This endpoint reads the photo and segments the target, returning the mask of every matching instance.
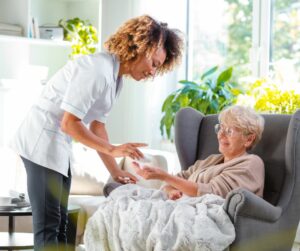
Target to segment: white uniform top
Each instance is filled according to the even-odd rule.
[[[60,130],[60,125],[64,111],[70,112],[79,118],[86,124],[96,120],[105,123],[109,112],[112,108],[114,102],[121,90],[122,86],[122,78],[118,78],[119,67],[120,65],[118,59],[113,55],[106,53],[98,53],[93,55],[83,56],[74,61],[69,62],[52,77],[47,84],[39,100],[30,110],[17,132],[11,145],[14,150],[23,157],[37,164],[68,176],[68,170],[71,160],[71,138]]]

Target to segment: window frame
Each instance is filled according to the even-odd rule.
[[[250,51],[250,62],[252,66],[252,72],[253,76],[260,78],[269,76],[270,57],[271,45],[271,21],[272,19],[271,14],[272,0],[253,0],[253,15],[252,38],[252,47]]]

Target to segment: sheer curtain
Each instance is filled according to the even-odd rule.
[[[10,149],[9,144],[13,138],[17,130],[31,106],[37,99],[43,87],[40,83],[41,79],[36,79],[40,76],[41,77],[48,73],[38,74],[47,70],[42,67],[34,66],[27,67],[23,66],[24,72],[19,79],[4,79],[0,80],[0,149],[0,196],[16,195],[10,194],[10,191],[16,191],[19,193],[26,193],[26,182],[25,169],[19,156],[14,151]]]

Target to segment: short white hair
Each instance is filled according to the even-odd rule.
[[[264,118],[251,108],[249,107],[239,105],[236,105],[228,107],[227,108],[220,112],[218,119],[221,124],[230,125],[242,130],[246,135],[249,134],[253,134],[255,135],[255,139],[249,149],[253,149],[261,139],[263,130],[264,130]]]

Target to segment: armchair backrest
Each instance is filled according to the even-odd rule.
[[[265,123],[265,127],[262,138],[258,145],[253,149],[252,153],[256,154],[262,158],[265,164],[265,180],[264,199],[276,206],[281,201],[284,205],[290,199],[281,199],[281,193],[291,193],[292,186],[295,182],[295,165],[289,164],[289,159],[286,146],[287,138],[287,134],[291,117],[290,115],[264,114]],[[175,142],[182,169],[186,169],[193,164],[196,160],[205,158],[211,154],[218,153],[218,144],[217,137],[214,131],[214,126],[218,121],[218,115],[209,115],[205,116],[192,108],[184,108],[177,113],[175,123]],[[288,144],[292,144],[289,139]]]

